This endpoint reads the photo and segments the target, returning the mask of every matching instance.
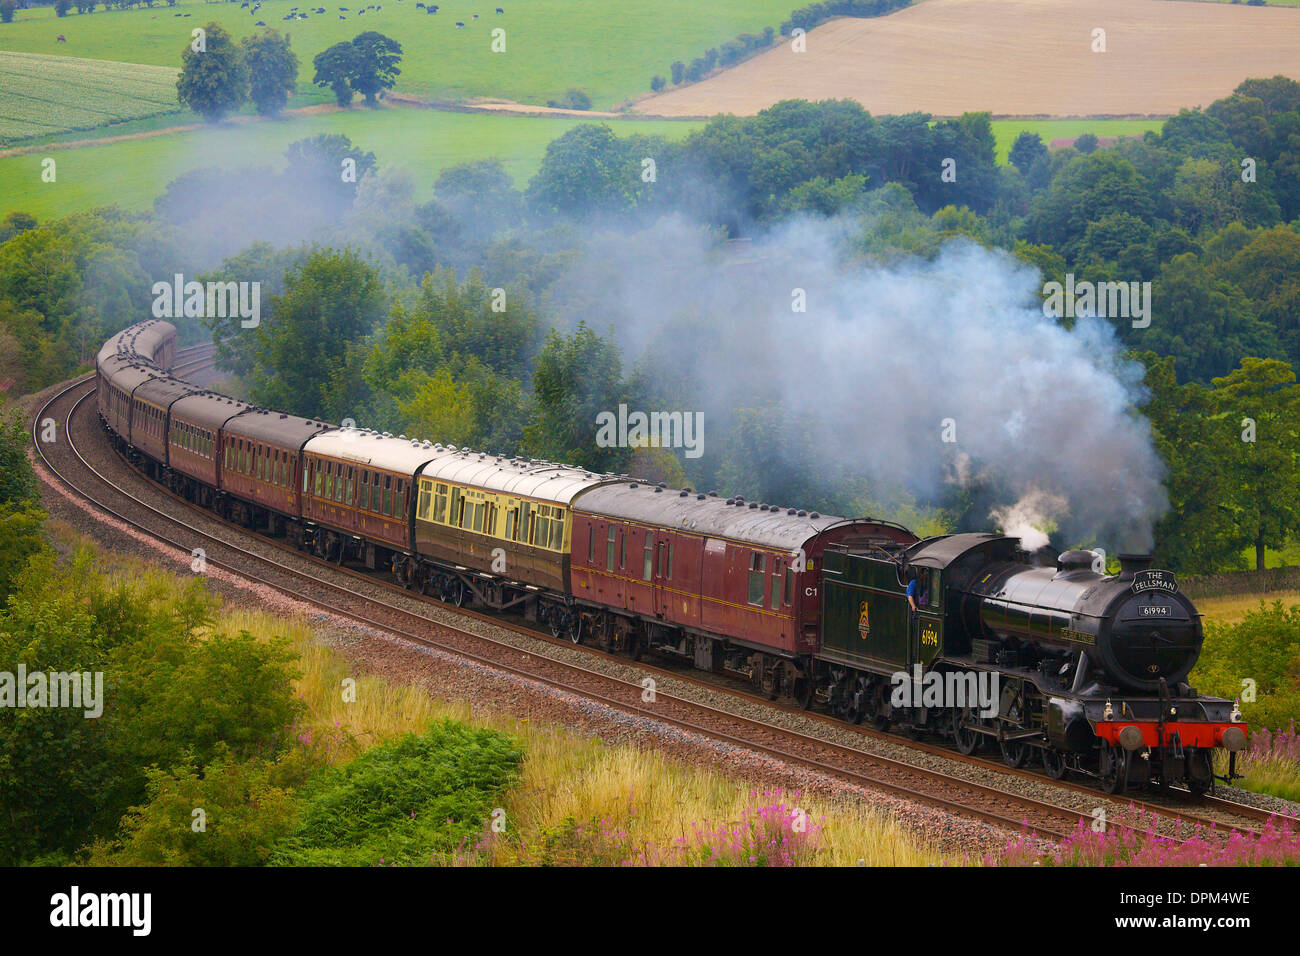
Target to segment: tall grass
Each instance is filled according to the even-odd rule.
[[[437,700],[426,689],[357,673],[336,650],[324,645],[308,621],[234,608],[218,615],[212,630],[246,631],[258,637],[285,636],[299,655],[297,691],[309,710],[299,731],[299,745],[312,748],[325,763],[337,767],[374,746],[446,719],[502,731],[519,740],[525,753],[518,783],[503,799],[505,832],[490,842],[490,853],[462,855],[462,861],[498,865],[617,863],[618,850],[581,839],[604,828],[629,854],[651,863],[708,863],[708,854],[691,857],[672,848],[724,844],[716,834],[756,822],[766,829],[781,805],[800,810],[807,831],[789,831],[791,852],[763,862],[924,866],[943,863],[941,853],[922,844],[883,813],[857,800],[762,792],[728,774],[687,765],[654,750],[605,743],[555,726],[502,715],[475,715],[466,702]],[[355,701],[345,701],[343,680],[355,679]],[[485,833],[494,833],[485,819]]]

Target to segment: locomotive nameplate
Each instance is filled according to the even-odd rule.
[[[1095,635],[1090,633],[1071,628],[1063,628],[1059,634],[1063,639],[1083,644],[1095,645]]]
[[[1173,594],[1178,592],[1178,586],[1174,574],[1170,571],[1150,569],[1137,572],[1134,577],[1131,587],[1132,592],[1136,594],[1151,591]]]

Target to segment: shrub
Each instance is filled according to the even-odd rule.
[[[299,825],[273,857],[273,862],[282,865],[424,865],[435,859],[446,859],[478,833],[482,820],[489,819],[499,793],[515,780],[522,753],[515,740],[501,733],[446,720],[431,726],[423,735],[410,734],[370,750],[353,760],[316,778],[305,791]]]

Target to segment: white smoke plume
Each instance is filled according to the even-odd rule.
[[[704,408],[710,440],[723,436],[736,410],[767,399],[810,423],[812,458],[775,456],[785,468],[857,475],[878,485],[904,487],[923,500],[940,501],[960,484],[975,487],[981,516],[1037,492],[1069,543],[1096,542],[1118,550],[1149,550],[1153,524],[1168,507],[1149,424],[1134,408],[1143,399],[1142,366],[1126,359],[1113,331],[1102,319],[1082,319],[1068,330],[1041,312],[1041,277],[1014,257],[967,242],[949,243],[932,262],[918,257],[883,266],[845,252],[865,226],[856,219],[801,219],[746,243],[720,243],[714,234],[679,220],[663,220],[636,237],[592,233],[585,256],[553,287],[549,302],[557,315],[584,319],[602,333],[611,325],[628,359],[648,356],[657,371],[684,383]],[[807,311],[794,311],[801,289]]]

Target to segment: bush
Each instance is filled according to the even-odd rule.
[[[272,765],[265,761],[232,761],[222,758],[211,764],[202,775],[187,766],[169,772],[154,768],[148,772],[148,803],[131,808],[122,820],[120,839],[114,843],[98,842],[87,853],[90,866],[252,866],[264,864],[276,843],[292,830],[297,814],[292,794],[270,783]]]
[[[14,0],[0,0],[0,22],[9,23],[13,21],[15,11],[17,6]]]
[[[552,108],[580,110],[591,110],[592,102],[588,94],[582,89],[572,88],[566,92],[564,100],[551,100],[546,104]]]
[[[1242,702],[1243,715],[1255,727],[1285,727],[1291,717],[1300,711],[1300,605],[1285,606],[1279,599],[1270,606],[1261,601],[1258,609],[1251,612],[1238,624],[1207,623],[1202,655],[1191,678],[1199,691],[1228,698],[1241,697],[1245,680],[1253,681],[1257,700]]]
[[[433,725],[422,735],[408,734],[398,740],[373,748],[342,767],[326,772],[309,785],[302,801],[299,826],[271,859],[277,865],[425,865],[436,857],[446,861],[462,846],[474,838],[491,815],[499,793],[515,780],[522,753],[516,741],[504,734],[447,720]]]

